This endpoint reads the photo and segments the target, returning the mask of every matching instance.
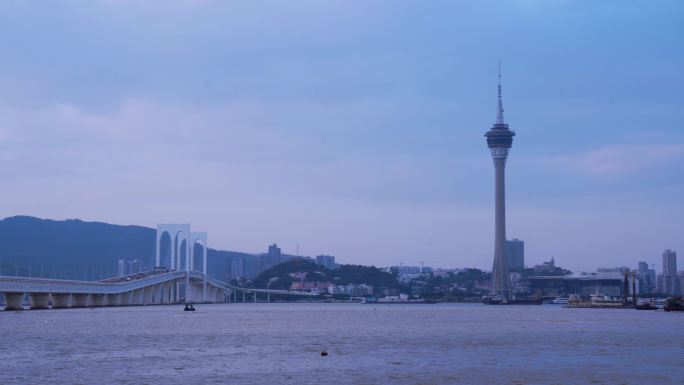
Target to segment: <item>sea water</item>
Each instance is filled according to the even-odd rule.
[[[477,304],[408,305],[247,303],[235,304],[197,305],[197,312],[184,312],[182,305],[0,312],[0,384],[408,384],[684,384],[684,314],[620,309],[569,309],[554,305],[530,306],[488,306]]]

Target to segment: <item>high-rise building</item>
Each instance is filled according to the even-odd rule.
[[[279,264],[282,254],[281,249],[276,245],[278,244],[274,244],[269,246],[268,253],[269,257],[272,258],[272,259],[275,264]]]
[[[646,262],[639,262],[638,267],[637,275],[639,282],[639,292],[643,294],[652,293],[656,291],[656,272],[654,269],[650,269]]]
[[[117,276],[124,276],[126,275],[126,271],[125,267],[126,267],[125,263],[125,259],[118,259],[117,268]]]
[[[239,278],[240,277],[245,277],[245,264],[243,258],[238,257],[230,259],[228,267],[229,271],[227,275],[230,280]]]
[[[677,256],[675,251],[668,249],[663,252],[662,257],[663,264],[662,265],[662,273],[659,278],[659,291],[668,294],[677,294],[679,291],[679,284],[677,276]]]
[[[269,246],[267,254],[263,254],[259,256],[259,272],[266,270],[279,264],[282,262],[282,256],[281,249],[276,245],[278,244],[274,244]]]
[[[128,260],[127,263],[126,273],[127,275],[134,274],[141,272],[141,261],[138,259],[134,259],[132,260]]]
[[[511,284],[508,263],[506,256],[506,231],[505,188],[505,168],[509,150],[512,146],[514,133],[504,121],[501,92],[501,74],[499,69],[498,98],[496,123],[485,135],[493,159],[495,171],[495,236],[494,259],[492,277],[492,294],[500,295],[502,299],[511,299]]]
[[[677,269],[677,258],[676,251],[668,249],[662,253],[663,261],[663,269],[662,273],[665,274],[676,275]]]
[[[514,269],[518,270],[524,268],[524,241],[515,238],[506,242],[506,254],[508,262],[509,269]]]
[[[334,256],[326,255],[320,255],[316,256],[316,263],[323,266],[328,269],[333,269],[335,265],[335,258]]]

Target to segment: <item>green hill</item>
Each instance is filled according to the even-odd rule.
[[[395,275],[381,270],[373,266],[349,265],[342,265],[336,269],[330,270],[309,260],[303,259],[294,259],[275,266],[262,272],[252,283],[253,287],[260,288],[285,289],[289,289],[293,281],[290,274],[299,273],[307,273],[306,281],[330,282],[337,285],[358,284],[367,284],[375,287],[398,288],[399,284]]]

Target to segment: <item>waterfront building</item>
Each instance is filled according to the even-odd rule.
[[[335,258],[334,256],[326,255],[319,255],[315,257],[316,263],[316,264],[321,265],[328,269],[333,269],[335,266]]]
[[[511,285],[508,262],[506,255],[506,231],[505,188],[505,168],[509,150],[512,146],[514,133],[504,121],[501,91],[501,74],[499,70],[497,114],[496,122],[490,130],[485,134],[494,164],[495,172],[495,227],[494,258],[492,276],[492,294],[500,296],[504,299],[511,299]]]
[[[373,286],[364,284],[357,284],[359,285],[351,284],[345,285],[329,285],[327,288],[327,293],[335,295],[346,295],[358,297],[367,296],[372,296],[374,292]]]
[[[591,275],[569,276],[536,276],[528,277],[529,283],[529,289],[535,296],[548,298],[552,297],[572,295],[577,295],[583,297],[589,297],[596,294],[601,295],[617,297],[622,295],[624,278],[618,274],[589,274]]]
[[[524,241],[523,241],[516,238],[511,240],[506,241],[506,254],[508,262],[509,269],[514,269],[519,270],[524,268]]]

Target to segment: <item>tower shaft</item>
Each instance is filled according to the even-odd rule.
[[[505,174],[506,158],[494,159],[495,173],[495,251],[492,275],[492,289],[493,293],[499,295],[503,298],[507,299],[511,299],[511,286],[509,268],[506,253],[506,220],[505,197]]]

